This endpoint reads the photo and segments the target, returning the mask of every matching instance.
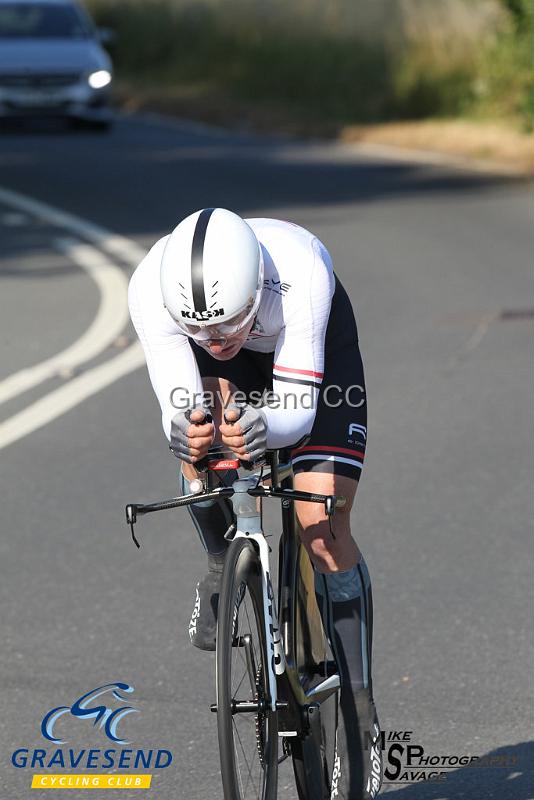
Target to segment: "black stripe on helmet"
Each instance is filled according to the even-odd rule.
[[[207,208],[202,211],[198,217],[192,243],[191,266],[191,282],[194,310],[199,312],[207,310],[206,298],[205,294],[203,274],[203,254],[205,238],[208,224],[211,216],[215,209],[213,208]]]

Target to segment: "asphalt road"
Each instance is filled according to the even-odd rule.
[[[203,553],[184,512],[155,515],[140,526],[141,551],[131,545],[122,515],[125,502],[169,497],[176,492],[176,468],[160,429],[159,411],[129,327],[123,325],[123,287],[139,255],[192,209],[219,204],[244,214],[288,218],[315,231],[327,245],[356,308],[368,383],[370,447],[354,513],[354,532],[370,566],[375,594],[374,688],[384,730],[402,734],[431,759],[424,771],[403,752],[399,782],[387,785],[402,800],[527,800],[534,797],[533,567],[534,299],[533,241],[534,193],[530,184],[455,169],[364,156],[351,148],[226,135],[176,123],[131,118],[121,120],[109,136],[44,128],[0,132],[0,187],[77,216],[61,218],[0,191],[0,392],[10,390],[0,409],[1,481],[0,797],[5,800],[54,796],[54,791],[29,790],[33,770],[11,765],[14,749],[46,747],[39,725],[46,712],[104,684],[121,680],[136,687],[130,703],[140,712],[121,723],[133,748],[171,750],[173,765],[155,772],[151,792],[123,790],[120,796],[175,800],[221,798],[214,720],[208,709],[213,699],[213,656],[190,648],[187,631],[195,584],[204,567]],[[62,728],[70,748],[106,747],[103,733],[74,718]],[[64,362],[53,357],[81,340],[99,312],[98,343],[84,341]],[[458,758],[491,754],[491,766],[468,770]],[[441,756],[450,756],[444,781],[421,780],[433,773]],[[292,800],[289,772],[284,772],[280,797]],[[126,238],[113,241],[102,228]],[[72,789],[69,798],[86,797]]]

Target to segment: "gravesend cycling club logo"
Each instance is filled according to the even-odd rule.
[[[101,685],[81,695],[68,705],[55,706],[43,715],[40,725],[40,732],[44,739],[56,745],[65,745],[73,736],[92,735],[93,730],[98,731],[98,736],[109,742],[107,748],[93,747],[80,749],[57,747],[50,749],[20,747],[13,752],[11,758],[12,766],[19,769],[40,770],[84,770],[78,774],[54,771],[32,775],[32,788],[151,788],[152,773],[128,772],[119,775],[115,770],[159,770],[169,767],[173,758],[169,749],[131,749],[123,746],[131,743],[125,733],[132,715],[141,713],[130,701],[130,695],[135,691],[133,686],[123,681]],[[114,770],[110,774],[104,770]]]
[[[104,685],[89,692],[78,699],[70,706],[61,706],[54,708],[45,715],[41,724],[41,732],[44,737],[57,744],[64,744],[66,740],[62,740],[54,736],[54,727],[59,718],[69,714],[79,719],[94,720],[93,724],[104,730],[106,736],[111,740],[119,744],[127,744],[127,741],[118,737],[117,730],[120,720],[126,715],[133,713],[139,713],[137,709],[130,706],[121,707],[114,710],[110,707],[103,705],[92,706],[91,702],[110,692],[115,699],[120,700],[126,699],[120,692],[132,693],[135,688],[125,683],[118,683]]]

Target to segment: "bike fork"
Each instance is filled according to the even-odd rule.
[[[257,499],[247,494],[251,484],[251,479],[236,480],[233,485],[234,494],[231,498],[236,516],[236,532],[234,538],[242,537],[253,541],[257,547],[261,568],[261,577],[265,632],[268,659],[267,661],[271,710],[276,711],[282,705],[277,702],[277,675],[283,674],[286,668],[285,659],[280,633],[274,594],[270,576],[269,553],[269,548],[261,527],[261,515],[257,507]]]

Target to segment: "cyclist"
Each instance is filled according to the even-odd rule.
[[[346,508],[337,511],[331,527],[321,504],[295,503],[302,541],[314,566],[317,597],[326,632],[340,669],[342,723],[338,731],[336,783],[331,796],[351,800],[376,797],[381,783],[380,733],[373,699],[371,669],[372,625],[372,594],[368,568],[350,531],[350,513],[363,463],[366,441],[366,397],[356,324],[350,301],[334,271],[329,253],[317,236],[292,223],[271,219],[244,219],[223,208],[208,208],[193,213],[154,245],[132,276],[129,289],[129,312],[145,352],[150,378],[161,407],[163,426],[173,452],[181,461],[182,492],[188,493],[190,481],[196,476],[195,463],[204,458],[214,441],[220,442],[243,460],[257,461],[267,450],[291,446],[295,489],[347,497]],[[227,542],[224,536],[234,519],[228,499],[191,506],[190,512],[207,554],[207,575],[197,584],[195,605],[189,631],[192,643],[202,649],[215,649],[216,609]]]

